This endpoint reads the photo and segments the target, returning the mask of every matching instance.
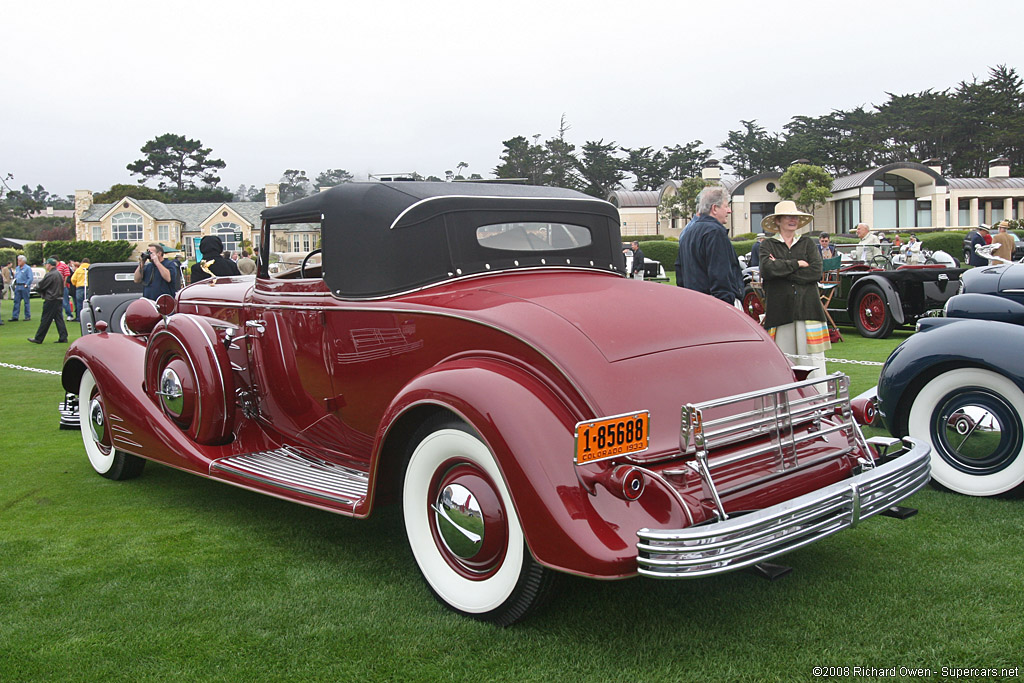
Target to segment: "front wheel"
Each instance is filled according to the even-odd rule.
[[[103,397],[91,371],[86,369],[81,378],[79,392],[79,406],[80,428],[85,448],[90,464],[97,473],[106,478],[114,480],[124,480],[134,478],[141,474],[146,463],[145,459],[117,450],[113,447],[108,415]]]
[[[944,487],[966,495],[989,496],[1009,491],[1024,483],[1024,395],[1012,381],[994,372],[978,368],[963,368],[946,372],[929,381],[916,396],[909,414],[908,429],[910,435],[928,442],[932,449],[931,462],[933,480]]]
[[[406,467],[402,492],[404,522],[408,540],[417,565],[435,597],[453,611],[480,620],[507,626],[520,620],[544,601],[553,580],[553,573],[535,561],[527,548],[519,519],[494,458],[487,446],[462,422],[450,420],[422,428]]]
[[[880,287],[873,283],[866,284],[859,293],[852,316],[859,333],[866,338],[886,338],[890,336],[895,326],[894,318],[888,308],[885,294]]]

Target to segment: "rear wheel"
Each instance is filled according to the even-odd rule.
[[[81,379],[79,393],[79,405],[80,427],[86,452],[90,463],[95,471],[103,477],[114,480],[122,480],[134,478],[141,474],[145,465],[145,459],[117,450],[112,446],[112,438],[107,411],[102,394],[90,370],[86,370]]]
[[[881,288],[875,284],[866,284],[859,293],[853,312],[854,323],[861,335],[867,338],[886,338],[890,336],[895,326],[894,318],[888,308],[885,294]]]
[[[403,486],[403,515],[408,540],[417,565],[435,597],[452,610],[479,620],[508,625],[520,620],[544,602],[553,580],[553,573],[535,561],[526,545],[521,525],[498,467],[489,449],[464,423],[450,419],[434,422],[421,429],[406,468]]]
[[[761,316],[765,313],[763,302],[756,292],[751,287],[747,287],[744,292],[742,301],[743,309],[751,318],[758,322],[761,322]]]
[[[1024,483],[1024,394],[1007,378],[994,372],[978,368],[963,368],[946,372],[929,381],[916,396],[909,414],[908,431],[911,436],[925,440],[932,446],[932,477],[935,482],[956,492],[977,496],[987,496],[1006,492]]]

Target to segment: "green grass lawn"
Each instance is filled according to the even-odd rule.
[[[552,603],[529,622],[504,630],[452,615],[434,601],[422,583],[406,545],[397,509],[385,509],[367,521],[352,520],[254,494],[150,463],[140,479],[114,483],[91,472],[77,432],[58,431],[56,407],[62,395],[58,377],[0,367],[0,465],[0,681],[198,680],[227,681],[286,680],[774,681],[813,680],[813,666],[930,667],[939,681],[941,667],[1020,667],[1024,640],[1024,500],[1019,496],[980,500],[927,488],[910,501],[921,513],[907,521],[878,518],[782,558],[795,572],[773,583],[742,572],[707,580],[601,582],[567,577]],[[35,322],[0,326],[0,362],[57,370],[65,348],[50,341],[39,347],[24,341],[35,330]],[[899,340],[867,341],[851,331],[829,356],[882,361]],[[853,370],[855,393],[873,383],[878,367],[841,366]]]

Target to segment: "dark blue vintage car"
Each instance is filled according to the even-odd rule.
[[[921,319],[917,332],[895,350],[882,369],[878,387],[879,413],[893,436],[911,435],[932,444],[932,479],[943,486],[966,495],[989,496],[1005,492],[1024,484],[1024,344],[1024,263],[1004,263],[971,269],[962,276],[962,293],[946,302],[944,317]]]

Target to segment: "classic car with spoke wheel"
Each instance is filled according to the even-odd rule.
[[[836,323],[854,326],[865,338],[888,338],[895,329],[913,324],[919,319],[941,308],[947,300],[958,292],[960,275],[965,270],[936,264],[918,265],[901,265],[892,270],[863,263],[847,263],[839,271],[839,281],[829,302],[828,311]],[[764,312],[763,294],[755,276],[744,292],[743,309],[756,320]]]
[[[737,309],[699,293],[626,278],[615,207],[571,190],[523,186],[404,182],[348,184],[263,212],[262,253],[270,253],[272,231],[298,225],[321,234],[320,250],[296,268],[273,273],[261,262],[255,277],[212,277],[156,302],[136,300],[125,311],[126,334],[113,334],[105,325],[71,345],[63,369],[63,386],[79,395],[87,460],[98,474],[117,480],[139,475],[148,460],[242,488],[346,516],[364,519],[382,504],[398,503],[411,556],[431,593],[451,611],[507,626],[538,609],[563,573],[606,579],[633,577],[696,578],[755,566],[767,571],[767,561],[890,510],[928,480],[928,449],[920,441],[865,440],[853,418],[845,375],[807,378],[807,368],[794,368],[760,327]],[[758,373],[728,372],[738,357],[757,366]]]
[[[878,387],[879,411],[891,433],[912,436],[928,442],[932,448],[932,475],[936,484],[967,495],[988,496],[1007,492],[1024,484],[1024,366],[1020,352],[1024,338],[1024,264],[1001,264],[971,269],[962,277],[965,293],[949,299],[945,308],[945,317],[920,320],[919,331],[894,350],[882,370]]]

